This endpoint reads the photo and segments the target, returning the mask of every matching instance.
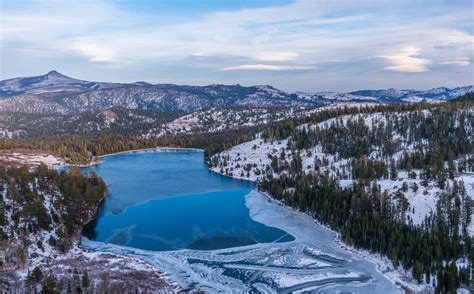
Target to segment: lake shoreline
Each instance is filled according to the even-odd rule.
[[[358,256],[366,260],[375,266],[378,272],[395,285],[405,291],[414,292],[416,293],[426,291],[428,294],[435,290],[431,286],[424,284],[417,284],[411,276],[411,274],[400,267],[394,268],[390,260],[386,257],[378,253],[369,252],[369,250],[359,249],[345,243],[342,239],[340,233],[336,232],[326,225],[322,224],[318,220],[307,213],[291,207],[280,201],[275,199],[268,193],[259,189],[255,190],[265,197],[268,201],[272,203],[299,214],[309,217],[317,225],[323,228],[334,235],[334,240],[341,249],[347,252]],[[278,227],[285,230],[285,228],[277,226]],[[410,279],[410,281],[404,280],[406,279]]]
[[[152,153],[155,152],[204,152],[204,149],[195,148],[173,147],[152,147],[154,148],[149,148],[135,149],[126,151],[122,151],[113,153],[110,153],[98,156],[98,158],[102,158],[112,156],[123,154],[132,153],[130,154],[139,153],[144,153],[148,152]]]
[[[77,167],[81,168],[90,167],[101,164],[101,158],[124,154],[146,153],[149,152],[151,153],[156,152],[204,152],[204,149],[195,148],[175,147],[151,147],[153,148],[132,149],[130,150],[111,153],[104,154],[96,157],[98,160],[92,160],[88,163],[82,164],[69,163],[65,162],[62,164],[51,166],[54,167]]]
[[[294,236],[295,240],[282,243],[261,243],[252,245],[214,250],[196,250],[186,249],[167,251],[152,251],[94,241],[82,237],[80,249],[101,252],[106,252],[141,259],[165,274],[170,280],[174,281],[182,288],[188,289],[191,284],[214,293],[217,289],[224,291],[236,290],[244,292],[250,289],[232,283],[226,286],[227,277],[213,275],[201,276],[201,271],[207,273],[208,269],[193,266],[194,262],[189,263],[188,259],[204,262],[208,260],[213,263],[223,259],[233,263],[265,254],[266,258],[273,257],[278,260],[283,256],[298,256],[296,260],[300,259],[302,253],[313,250],[314,254],[338,260],[335,268],[323,266],[325,272],[324,277],[314,276],[301,277],[316,282],[334,279],[336,282],[328,282],[333,288],[350,289],[356,293],[403,293],[402,288],[387,277],[377,268],[373,262],[352,251],[337,245],[338,241],[336,233],[321,225],[308,215],[290,208],[275,201],[254,188],[245,198],[245,204],[249,209],[250,217],[254,220],[268,226],[274,226]],[[347,270],[349,275],[356,275],[356,281],[350,285],[342,282],[344,277],[339,274],[338,269]],[[295,263],[283,264],[283,272],[279,275],[291,274],[294,269]],[[357,280],[363,276],[357,275],[367,273],[374,277],[368,281]],[[311,267],[302,266],[301,271],[312,271]],[[265,267],[266,270],[270,270],[269,275],[273,274],[272,267]],[[251,270],[253,265],[242,265],[244,269],[249,266]],[[283,290],[287,287],[283,284],[279,289]],[[366,267],[371,264],[370,270]],[[220,269],[226,269],[225,265]]]
[[[387,264],[380,258],[375,258],[374,254],[368,253],[368,255],[362,251],[350,248],[340,240],[340,236],[334,231],[325,226],[321,225],[316,219],[305,213],[296,210],[274,199],[266,193],[254,189],[248,194],[257,193],[263,196],[269,203],[265,204],[248,205],[246,196],[246,202],[251,218],[258,222],[284,230],[295,237],[295,240],[290,242],[282,246],[291,246],[306,242],[314,243],[314,237],[311,231],[325,232],[324,236],[332,236],[326,242],[333,242],[339,247],[338,252],[344,252],[349,256],[354,256],[361,260],[367,260],[373,267],[372,272],[376,271],[380,275],[384,277],[389,283],[401,290],[407,284],[398,282],[391,276],[387,275],[383,268]],[[185,249],[176,251],[164,252],[157,252],[87,240],[83,238],[80,247],[84,249],[94,249],[99,251],[103,250],[119,254],[131,255],[138,258],[143,254],[146,256],[143,260],[155,266],[157,270],[166,272],[170,274],[172,280],[178,281],[181,287],[186,287],[189,281],[183,277],[172,268],[167,266],[169,255],[177,254],[186,256],[188,252],[195,252]],[[164,151],[168,152],[191,151],[202,151],[198,149],[180,148],[149,148],[140,150],[134,150],[105,155],[104,157],[128,153],[157,152]],[[291,220],[286,221],[282,219],[289,214],[293,215],[298,219],[306,219],[307,225],[300,228],[294,227],[289,230],[285,223],[291,223]],[[273,246],[267,243],[259,243],[261,244],[210,251],[215,253],[224,252],[231,252],[248,248],[265,248]],[[267,215],[266,221],[259,218],[255,218],[255,210],[263,209]],[[208,169],[208,171],[231,179],[235,179],[234,177],[226,176],[212,170]],[[275,209],[276,205],[280,207],[284,213],[280,214],[280,208]],[[253,199],[257,199],[261,196],[254,196]],[[212,283],[207,285],[212,288]],[[155,259],[152,263],[149,259]],[[204,159],[203,163],[208,164]],[[273,218],[269,215],[275,215]],[[328,239],[321,236],[324,239]]]
[[[342,239],[339,233],[333,230],[329,227],[319,222],[317,219],[306,212],[291,207],[281,201],[275,199],[268,193],[259,189],[258,192],[265,196],[269,201],[286,208],[309,217],[318,225],[335,234],[335,238],[336,242],[340,248],[366,259],[374,265],[383,276],[389,280],[395,285],[406,291],[419,292],[425,292],[430,293],[434,291],[433,287],[425,283],[419,284],[413,279],[410,271],[405,270],[401,267],[395,268],[390,260],[386,257],[378,253],[373,253],[363,249],[356,248],[345,243]],[[222,174],[217,168],[210,168],[210,171],[226,177],[254,182],[258,187],[260,180],[240,178],[239,176]]]

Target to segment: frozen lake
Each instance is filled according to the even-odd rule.
[[[131,256],[144,260],[169,274],[171,280],[178,282],[185,289],[200,289],[210,292],[234,293],[247,292],[276,293],[310,292],[331,293],[394,293],[402,291],[381,274],[373,263],[340,247],[335,239],[335,234],[314,222],[312,218],[271,201],[264,195],[256,191],[252,183],[226,178],[208,171],[200,152],[141,152],[104,157],[101,164],[92,168],[105,179],[113,194],[103,203],[98,221],[95,242],[83,237],[81,247]]]
[[[282,230],[264,225],[251,219],[244,198],[254,187],[252,183],[227,178],[208,171],[207,167],[203,161],[203,152],[180,151],[178,152],[154,152],[128,153],[104,157],[101,164],[90,168],[104,178],[109,187],[111,194],[102,205],[96,229],[95,240],[114,244],[155,251],[183,249],[219,249],[260,243],[293,241],[293,237]]]

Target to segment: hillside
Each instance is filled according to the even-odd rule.
[[[145,135],[145,137],[154,137],[169,136],[202,133],[215,133],[242,128],[266,125],[284,120],[293,119],[306,116],[322,108],[309,109],[302,107],[280,108],[261,108],[239,107],[237,108],[214,108],[196,111],[173,120],[156,129],[150,129]]]
[[[384,254],[391,259],[395,267],[399,265],[412,273],[413,279],[444,292],[468,284],[468,263],[471,239],[474,232],[471,209],[474,192],[474,107],[471,100],[446,104],[417,106],[389,106],[316,113],[304,123],[296,126],[286,125],[267,129],[252,140],[215,155],[210,160],[210,169],[225,175],[259,182],[260,187],[272,197],[309,214],[341,234],[343,240],[353,246]]]
[[[473,90],[473,86],[453,88],[437,88],[429,90],[365,90],[348,93],[328,92],[305,93],[299,92],[286,92],[267,85],[259,86],[223,85],[194,86],[165,84],[158,84],[154,85],[142,82],[125,84],[121,83],[109,83],[82,81],[65,76],[55,71],[51,71],[47,74],[41,76],[11,79],[0,81],[0,111],[36,113],[49,113],[72,114],[84,112],[94,112],[108,109],[112,107],[119,107],[131,109],[151,109],[166,112],[189,112],[216,107],[222,108],[246,106],[259,107],[313,107],[340,102],[372,102],[381,103],[404,102],[419,102],[423,101],[436,102],[449,100]]]
[[[238,129],[244,127],[252,127],[304,116],[318,109],[294,108],[249,108],[245,107],[198,110],[189,114],[167,113],[155,110],[127,109],[115,107],[105,110],[67,115],[59,114],[25,113],[11,112],[0,112],[0,138],[10,139],[70,136],[74,135],[85,136],[92,136],[107,133],[131,134],[145,138],[155,138],[169,136],[225,131]]]
[[[85,112],[71,115],[57,114],[6,112],[0,112],[0,138],[26,138],[55,137],[69,135],[91,136],[109,132],[142,134],[151,129],[161,130],[162,126],[166,123],[171,121],[179,116],[177,113],[166,113],[153,110],[131,109],[126,109],[118,107],[113,107],[106,110],[91,112]]]

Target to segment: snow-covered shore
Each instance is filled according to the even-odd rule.
[[[133,257],[98,251],[85,249],[76,246],[65,254],[61,254],[57,252],[48,250],[42,254],[35,261],[22,271],[17,272],[19,281],[24,280],[28,274],[37,266],[43,269],[46,269],[58,279],[70,277],[73,270],[87,271],[92,285],[98,289],[106,281],[110,286],[123,291],[133,289],[138,289],[136,285],[140,285],[141,290],[148,293],[155,292],[159,289],[160,293],[177,293],[180,289],[178,284],[172,280],[158,268],[153,266],[142,260]]]
[[[366,260],[366,256],[340,246],[340,242],[335,233],[316,223],[310,216],[293,210],[270,199],[254,189],[245,199],[251,218],[266,225],[280,228],[295,237],[295,241],[284,243],[269,243],[210,251],[186,250],[155,252],[92,241],[82,238],[81,248],[138,258],[154,266],[167,274],[170,280],[175,281],[183,288],[191,287],[211,292],[222,292],[249,291],[257,289],[265,289],[270,292],[283,291],[301,291],[315,288],[328,291],[348,290],[357,293],[400,293],[404,291],[391,279],[389,280],[375,264]]]
[[[286,150],[288,140],[274,141],[266,141],[258,136],[253,140],[236,146],[213,156],[219,158],[220,163],[225,161],[224,168],[221,164],[210,167],[211,171],[235,178],[256,182],[262,180],[267,169],[271,165],[272,157],[287,151],[288,162],[292,155]],[[408,213],[411,220],[415,223],[421,223],[425,217],[434,211],[439,191],[432,183],[427,187],[421,186],[421,179],[410,179],[406,172],[400,172],[397,180],[384,180],[379,182],[382,188],[390,193],[396,193],[405,182],[411,187],[416,183],[419,188],[417,192],[410,190],[405,194],[412,208]],[[389,259],[379,254],[375,254],[349,247],[333,232],[334,236],[338,241],[339,246],[373,263],[385,277],[404,288],[417,292],[433,292],[432,285],[423,284],[419,285],[412,278],[411,273],[401,268],[395,268]],[[336,177],[335,169],[347,164],[347,160],[342,159],[336,160],[335,156],[323,153],[317,147],[309,152],[301,152],[303,170],[309,174],[313,169],[315,158],[322,160],[326,158],[330,163],[323,169]],[[468,194],[472,192],[470,188],[474,187],[474,176],[471,174],[461,177],[467,186]],[[354,180],[341,180],[341,185],[346,186],[351,185]],[[274,223],[279,223],[277,218]],[[314,218],[310,217],[314,223]]]
[[[43,164],[51,168],[58,168],[60,169],[68,166],[71,167],[88,167],[99,164],[101,163],[100,159],[106,157],[122,154],[128,154],[150,152],[204,152],[204,149],[192,148],[166,147],[156,147],[152,148],[137,149],[125,151],[106,154],[99,156],[97,160],[93,160],[86,164],[73,164],[66,161],[68,160],[46,152],[34,151],[24,151],[0,152],[0,162],[9,165],[19,165],[17,166],[26,165],[32,167],[36,167]]]
[[[247,197],[247,204],[250,210],[251,216],[254,220],[261,222],[265,224],[278,223],[278,227],[283,230],[292,232],[293,236],[298,239],[310,242],[319,242],[312,232],[315,226],[320,227],[329,234],[331,239],[343,250],[373,264],[376,268],[383,276],[402,289],[406,289],[417,293],[419,292],[430,293],[435,291],[430,285],[424,284],[419,284],[412,278],[411,274],[401,268],[395,268],[392,263],[388,258],[376,253],[371,253],[366,250],[360,250],[348,245],[342,241],[338,233],[323,225],[312,217],[299,211],[293,209],[273,199],[267,194],[259,192],[252,193],[258,193],[266,197]],[[295,218],[299,218],[303,221],[295,228],[287,227],[290,222],[281,221],[281,215],[287,216],[291,213],[283,211],[291,211]],[[274,214],[267,214],[257,209],[265,206],[260,202],[268,202],[269,209],[273,210]]]
[[[9,151],[4,151],[0,153],[0,162],[4,163],[8,165],[18,165],[39,166],[42,162],[48,166],[60,166],[65,164],[65,161],[61,158],[44,152],[26,151],[22,152],[18,151],[7,152]]]

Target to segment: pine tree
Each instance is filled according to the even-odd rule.
[[[88,289],[90,286],[90,282],[89,278],[88,273],[87,271],[84,271],[82,278],[82,286],[84,289]]]

